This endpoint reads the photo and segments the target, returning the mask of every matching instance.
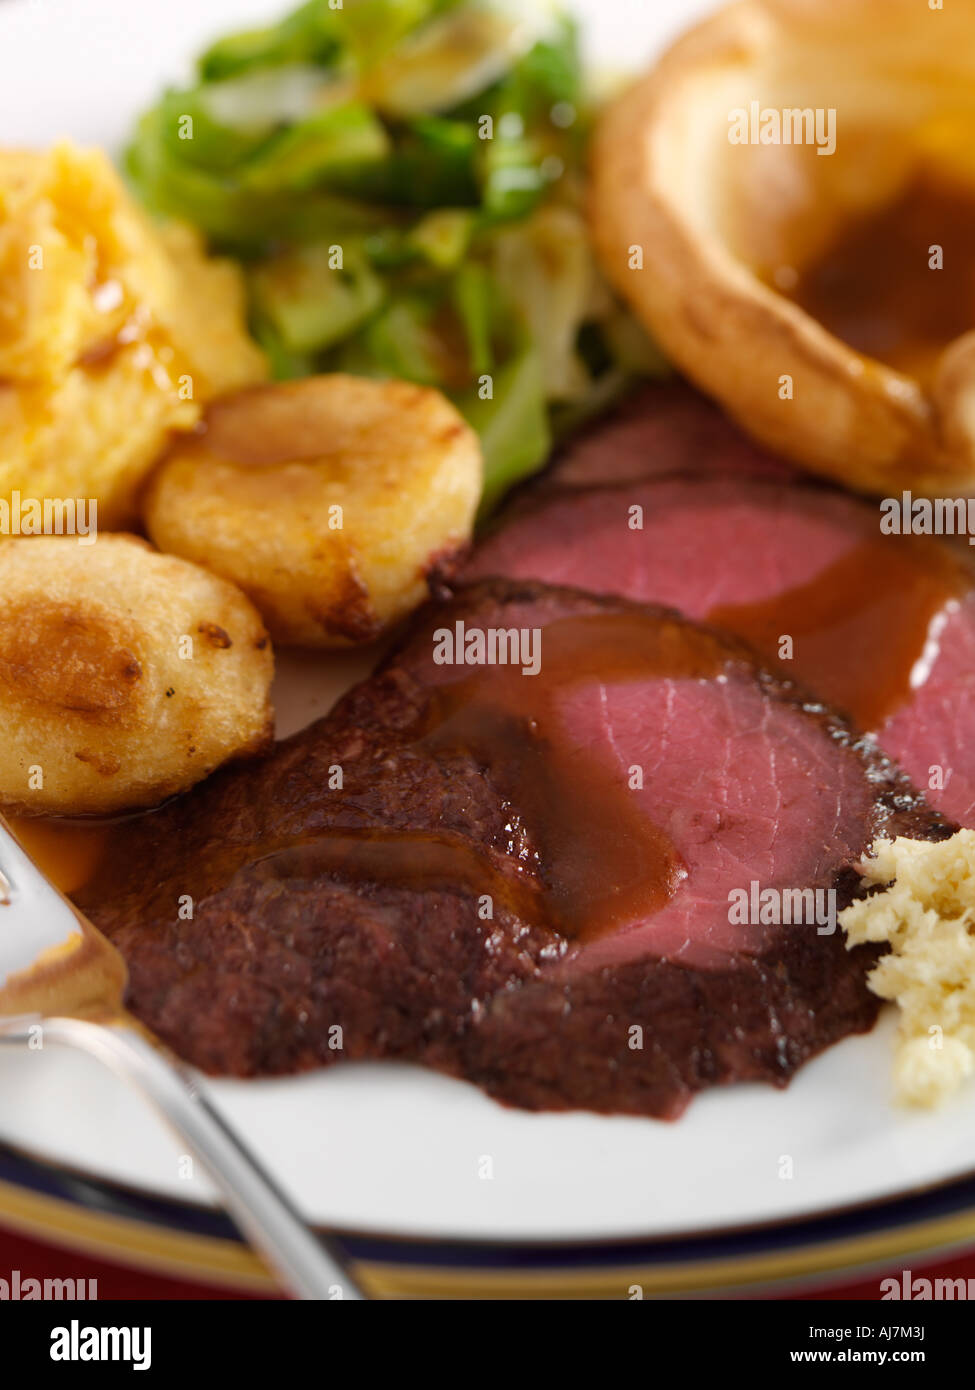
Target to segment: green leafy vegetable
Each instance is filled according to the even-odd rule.
[[[459,268],[453,283],[453,301],[464,333],[469,371],[474,376],[481,377],[492,372],[495,362],[495,353],[493,339],[495,322],[498,313],[495,282],[487,268],[474,262]]]
[[[278,341],[289,354],[305,356],[326,350],[345,339],[376,313],[384,298],[384,286],[361,252],[336,247],[332,248],[319,243],[290,250],[257,266],[250,277],[255,316],[273,326]]]
[[[327,0],[310,0],[274,26],[231,35],[214,43],[200,58],[198,68],[201,79],[206,82],[216,82],[255,68],[272,68],[288,62],[306,62],[327,66],[336,60],[341,50],[341,45]]]
[[[356,101],[319,112],[285,129],[244,166],[240,179],[243,188],[263,193],[289,192],[324,186],[336,188],[344,184],[346,188],[354,187],[358,173],[378,164],[388,155],[390,143],[384,128],[365,103]]]
[[[470,211],[446,208],[428,214],[419,221],[408,234],[406,244],[410,251],[415,251],[432,266],[440,270],[449,270],[458,267],[468,250],[475,228],[475,219]]]
[[[485,459],[484,509],[545,461],[554,431],[613,397],[635,373],[660,369],[655,349],[611,295],[594,267],[580,206],[588,114],[575,25],[547,0],[316,0],[309,0],[277,24],[224,37],[202,54],[193,86],[167,92],[138,123],[126,158],[129,177],[152,212],[194,222],[216,248],[246,261],[253,329],[278,378],[338,369],[376,376],[397,376],[437,387],[451,396],[481,436]]]
[[[552,436],[542,383],[542,376],[538,353],[527,344],[519,353],[508,361],[494,377],[491,396],[483,398],[476,389],[456,402],[471,425],[479,433],[484,459],[484,485],[480,515],[488,515],[512,486],[537,470],[550,451]]]

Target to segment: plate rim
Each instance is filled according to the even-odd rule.
[[[971,1249],[975,1240],[975,1180],[971,1176],[897,1199],[871,1203],[840,1215],[877,1217],[866,1230],[824,1231],[836,1215],[761,1224],[760,1230],[733,1237],[719,1238],[714,1252],[673,1251],[670,1259],[660,1238],[564,1242],[459,1242],[439,1236],[426,1244],[413,1237],[334,1232],[367,1292],[376,1297],[469,1297],[473,1298],[632,1297],[635,1285],[643,1298],[790,1296],[878,1276],[909,1259],[926,1263],[936,1254]],[[0,1142],[0,1222],[71,1248],[170,1277],[189,1277],[258,1294],[280,1292],[258,1255],[245,1244],[224,1211],[167,1198],[156,1200],[134,1192],[134,1199],[158,1208],[156,1212],[126,1210],[109,1182],[70,1175],[64,1168],[23,1155]],[[36,1179],[31,1184],[3,1172],[4,1155],[10,1156]],[[796,1224],[805,1224],[808,1239],[762,1244],[762,1236],[789,1235]],[[96,1187],[100,1201],[86,1203],[71,1187],[72,1180]],[[898,1221],[888,1222],[874,1208],[908,1203]],[[159,1208],[180,1211],[190,1224],[177,1226],[161,1217]],[[955,1210],[950,1188],[972,1189]],[[929,1208],[948,1198],[948,1210],[939,1214]]]
[[[314,1230],[349,1239],[412,1246],[428,1245],[455,1249],[520,1250],[543,1250],[550,1251],[623,1249],[635,1245],[659,1249],[691,1242],[721,1242],[786,1232],[880,1213],[884,1209],[952,1194],[957,1189],[972,1187],[972,1209],[975,1213],[975,1166],[951,1177],[905,1187],[896,1192],[852,1202],[832,1204],[807,1213],[727,1225],[684,1228],[677,1232],[595,1236],[531,1237],[453,1236],[435,1233],[409,1233],[385,1231],[358,1225],[311,1223]],[[12,1157],[36,1169],[134,1201],[150,1203],[182,1212],[187,1218],[229,1219],[219,1202],[196,1202],[126,1180],[107,1176],[81,1164],[56,1160],[28,1145],[0,1138],[0,1157]]]

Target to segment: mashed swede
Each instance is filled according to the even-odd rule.
[[[196,233],[180,225],[159,231],[135,205],[105,155],[64,144],[47,153],[0,149],[0,498],[17,491],[34,498],[97,498],[99,525],[112,529],[132,518],[134,492],[171,430],[192,430],[210,397],[264,379],[264,358],[245,332],[241,272],[229,262],[208,260]]]
[[[869,987],[882,998],[896,1002],[902,1011],[894,1070],[898,1098],[911,1104],[934,1105],[975,1073],[975,831],[963,829],[939,844],[902,838],[875,841],[872,855],[859,866],[866,884],[886,886],[882,891],[854,903],[839,916],[850,946],[866,943],[889,943],[890,949],[869,976]]]

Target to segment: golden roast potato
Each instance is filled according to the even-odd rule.
[[[481,492],[481,456],[477,438],[451,404],[435,390],[398,381],[382,382],[336,374],[248,390],[210,405],[198,435],[177,439],[147,488],[145,515],[148,532],[160,549],[199,563],[239,585],[256,603],[275,641],[316,648],[367,641],[426,598],[429,566],[467,545]]]
[[[149,806],[191,786],[229,758],[258,751],[271,738],[273,723],[268,694],[274,664],[270,643],[257,611],[234,586],[184,561],[155,553],[145,541],[119,534],[101,535],[89,546],[72,537],[11,538],[0,544],[0,802],[19,813],[77,815]]]
[[[813,469],[863,491],[949,493],[975,487],[975,5],[949,1],[935,9],[924,0],[745,0],[728,6],[692,29],[604,114],[593,147],[592,224],[601,259],[610,277],[678,366],[763,443]]]

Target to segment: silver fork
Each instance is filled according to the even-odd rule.
[[[0,815],[0,1042],[25,1044],[38,1039],[76,1047],[90,1053],[142,1092],[189,1146],[214,1181],[237,1225],[296,1298],[317,1300],[362,1298],[335,1243],[316,1237],[275,1182],[201,1092],[189,1071],[124,1009],[123,998],[128,974],[118,950],[41,874]]]

